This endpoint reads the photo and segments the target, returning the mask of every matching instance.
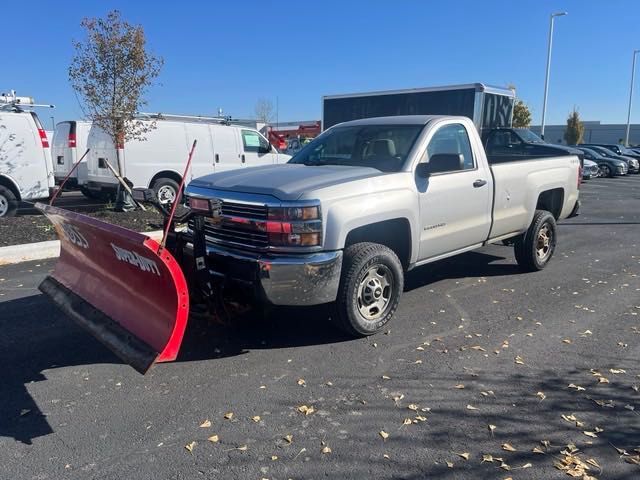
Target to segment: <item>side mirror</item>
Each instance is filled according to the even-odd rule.
[[[132,190],[134,201],[139,202],[156,203],[157,201],[156,193],[153,189],[141,188],[137,188]]]
[[[459,171],[464,169],[464,158],[462,154],[435,154],[430,157],[428,162],[420,163],[417,168],[417,174],[424,178],[428,177],[430,174],[454,171]]]

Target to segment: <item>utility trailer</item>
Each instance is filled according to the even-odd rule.
[[[366,118],[406,115],[444,115],[465,116],[472,119],[480,134],[489,129],[504,127],[511,127],[515,94],[515,90],[501,87],[491,86],[480,83],[435,87],[408,89],[324,96],[322,102],[322,127],[323,131],[339,123]]]

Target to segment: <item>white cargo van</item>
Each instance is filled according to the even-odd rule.
[[[56,124],[52,147],[52,155],[54,170],[55,182],[57,186],[65,179],[75,164],[82,156],[85,152],[87,147],[87,141],[92,122],[80,121],[64,121]],[[81,187],[86,182],[87,170],[85,157],[81,163],[71,174],[65,185],[65,189],[73,189],[77,187]]]
[[[198,140],[187,181],[208,174],[246,167],[285,163],[291,156],[280,153],[255,129],[231,124],[218,118],[163,115],[147,116],[144,121],[155,121],[155,128],[145,134],[146,141],[135,140],[127,142],[121,152],[122,175],[132,182],[135,187],[153,188],[162,203],[171,202],[175,197],[193,140]],[[87,181],[85,186],[93,195],[110,196],[117,189],[117,180],[107,166],[107,162],[117,169],[116,151],[110,137],[101,129],[94,125],[90,130],[87,146],[90,150],[87,162]]]
[[[24,110],[25,107],[35,106],[32,97],[17,97],[13,95],[1,95],[0,100],[0,217],[14,215],[20,201],[47,198],[54,183],[54,177],[49,142],[45,131],[36,113],[30,110]]]

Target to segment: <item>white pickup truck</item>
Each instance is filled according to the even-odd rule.
[[[513,243],[518,264],[526,271],[541,270],[550,261],[556,246],[556,221],[577,214],[581,169],[580,158],[572,155],[527,159],[501,157],[495,165],[487,157],[474,123],[466,117],[438,116],[400,116],[356,120],[334,126],[315,139],[287,163],[218,173],[193,180],[185,192],[197,221],[191,221],[191,233],[206,238],[206,266],[212,277],[223,278],[226,286],[237,285],[247,288],[263,302],[278,305],[301,305],[332,304],[332,318],[352,335],[368,335],[380,331],[393,317],[403,291],[404,273],[412,268],[503,240]]]

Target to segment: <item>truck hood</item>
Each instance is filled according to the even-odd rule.
[[[381,171],[374,168],[330,165],[324,166],[307,166],[299,164],[279,164],[220,172],[195,179],[188,186],[238,192],[271,195],[283,201],[290,201],[299,199],[303,194],[328,186],[334,186],[339,184],[384,175]]]

